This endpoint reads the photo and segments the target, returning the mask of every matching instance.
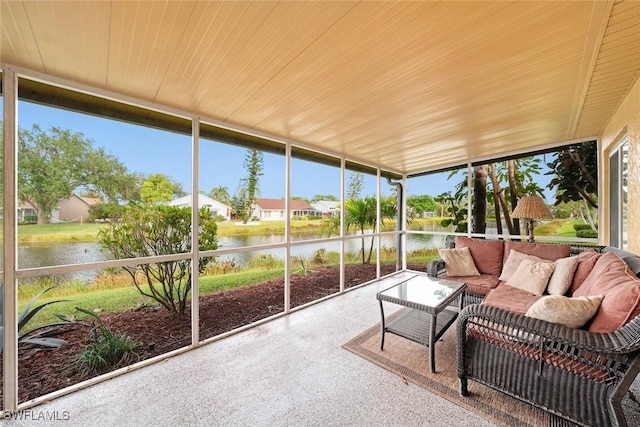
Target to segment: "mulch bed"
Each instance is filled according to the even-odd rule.
[[[69,342],[57,350],[19,349],[19,401],[23,402],[83,381],[93,376],[115,369],[111,368],[97,374],[89,375],[78,371],[76,362],[79,352],[87,342],[89,331],[87,326],[71,325],[63,329],[58,337]],[[200,339],[206,339],[282,312],[284,308],[283,294],[284,280],[280,278],[246,287],[199,297]],[[101,319],[111,331],[125,334],[139,343],[134,361],[147,359],[191,344],[191,320],[189,314],[179,319],[172,316],[163,308],[144,307],[140,309],[119,313],[100,315]],[[296,307],[339,291],[339,267],[317,267],[303,275],[291,276],[291,308]],[[375,279],[376,271],[375,265],[348,265],[345,274],[346,288]],[[385,275],[395,271],[395,265],[381,265],[381,273]],[[423,269],[422,265],[412,265],[411,269]],[[2,378],[0,378],[0,400],[2,395]]]

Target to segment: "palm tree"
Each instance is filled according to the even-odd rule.
[[[223,186],[220,186],[212,188],[208,196],[211,198],[228,205],[231,199],[229,191],[227,187]]]
[[[353,198],[346,201],[345,208],[345,231],[356,227],[362,236],[361,240],[362,242],[359,254],[362,258],[362,264],[370,264],[373,251],[373,237],[371,240],[371,244],[367,255],[365,252],[365,231],[375,228],[377,215],[376,210],[376,197],[371,196],[363,198]],[[329,236],[339,230],[340,222],[340,217],[332,217],[327,219],[323,223],[322,234]],[[397,210],[383,200],[381,202],[381,222],[387,218],[395,218],[397,215]]]
[[[376,198],[371,196],[360,199],[348,199],[345,205],[345,226],[347,230],[354,226],[360,231],[362,243],[360,252],[363,264],[369,264],[372,255],[373,247],[373,237],[371,240],[371,244],[368,256],[365,261],[365,239],[364,235],[366,230],[375,227],[376,221]]]

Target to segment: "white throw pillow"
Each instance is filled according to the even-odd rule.
[[[515,272],[507,282],[507,285],[523,290],[536,295],[542,295],[547,287],[550,278],[553,273],[555,266],[555,262],[545,261],[535,261],[528,259],[522,260]]]
[[[547,261],[543,259],[532,255],[530,255],[511,249],[508,257],[503,266],[499,279],[504,282],[508,281],[518,268],[520,264],[523,260],[528,259],[535,261]]]
[[[476,267],[468,247],[457,249],[439,249],[439,253],[445,264],[446,271],[448,276],[479,276],[480,274]]]
[[[530,307],[525,314],[525,316],[563,325],[570,328],[580,328],[590,320],[597,312],[603,299],[603,295],[593,296],[587,296],[571,298],[559,295],[550,295],[541,298]]]
[[[547,293],[551,295],[564,295],[572,284],[574,274],[578,265],[578,256],[563,258],[556,260],[556,264],[554,272],[549,281],[547,288]]]

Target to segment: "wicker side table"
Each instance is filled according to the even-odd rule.
[[[435,278],[416,271],[415,275],[380,292],[376,296],[379,302],[382,320],[381,343],[381,350],[384,350],[385,333],[389,332],[429,347],[430,370],[435,373],[435,344],[457,318],[459,310],[461,310],[463,301],[462,295],[466,287],[465,283]],[[385,319],[383,301],[411,308],[408,312],[387,325]],[[447,309],[457,301],[458,310]]]

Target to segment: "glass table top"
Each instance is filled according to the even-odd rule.
[[[465,285],[464,283],[430,277],[426,275],[416,275],[378,293],[378,299],[387,300],[400,300],[422,305],[426,307],[439,307],[444,303],[448,303],[459,294],[461,290]]]

